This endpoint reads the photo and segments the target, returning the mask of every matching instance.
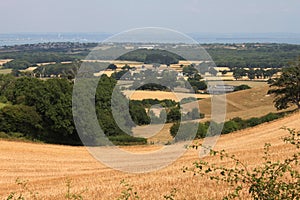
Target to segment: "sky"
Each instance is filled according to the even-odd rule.
[[[0,33],[32,33],[36,32],[40,33],[49,32],[95,32],[116,33],[133,28],[148,27],[161,27],[173,29],[185,33],[291,33],[300,33],[299,18],[300,20],[300,0],[253,0],[249,1],[243,0],[104,0],[0,0]]]

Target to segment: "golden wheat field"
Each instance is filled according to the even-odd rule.
[[[123,91],[124,95],[132,100],[154,99],[156,99],[155,98],[159,100],[169,99],[173,100],[177,102],[184,98],[192,97],[199,98],[208,98],[212,96],[208,94],[197,94],[181,93],[177,92],[175,93],[171,92],[157,91],[150,91],[138,90],[134,91],[126,90],[128,91]]]
[[[246,85],[251,86],[249,87],[253,88],[259,87],[266,86],[268,85],[266,81],[253,81],[247,80],[249,81],[243,80],[236,80],[232,81],[223,81],[224,85],[230,85],[237,86],[245,84]]]
[[[66,183],[67,179],[72,180],[72,185],[71,192],[75,192],[85,191],[82,195],[84,199],[116,199],[124,189],[119,182],[124,179],[133,186],[134,190],[137,191],[141,199],[163,199],[163,195],[168,194],[173,188],[177,188],[176,199],[219,199],[228,192],[227,188],[223,185],[219,185],[205,178],[201,178],[188,173],[183,173],[181,169],[184,166],[191,166],[194,161],[198,160],[197,151],[190,149],[179,159],[171,165],[161,170],[144,174],[133,174],[117,171],[109,168],[98,162],[92,157],[84,147],[76,147],[42,144],[7,141],[0,141],[0,157],[1,161],[0,166],[0,195],[1,199],[5,199],[11,191],[18,192],[18,186],[14,183],[17,177],[23,180],[28,180],[28,188],[32,191],[38,192],[37,197],[40,199],[64,199],[67,190]],[[257,166],[262,161],[263,151],[263,147],[266,142],[272,143],[272,156],[275,160],[279,160],[292,153],[295,150],[282,142],[280,138],[287,134],[281,127],[285,126],[300,129],[300,112],[276,121],[220,137],[214,149],[218,150],[223,149],[235,154],[249,166]],[[124,147],[125,150],[134,152],[141,151],[151,151],[161,147],[159,146],[150,145],[148,146],[136,146]],[[211,157],[206,157],[204,160],[230,166],[231,163],[221,162]]]
[[[246,119],[253,117],[260,117],[267,114],[271,112],[278,112],[274,106],[273,102],[274,98],[272,95],[268,95],[269,86],[263,86],[259,87],[254,87],[251,89],[239,91],[227,94],[225,99],[221,99],[216,106],[220,104],[226,108],[226,121],[235,117],[240,117]],[[205,113],[206,118],[210,118],[212,107],[211,98],[207,98],[199,101],[199,108],[201,113]],[[184,109],[190,110],[196,105],[192,103],[183,105]],[[290,108],[295,110],[295,107]]]
[[[0,66],[1,66],[13,60],[11,59],[0,59]]]

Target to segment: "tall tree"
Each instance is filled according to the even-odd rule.
[[[251,80],[255,79],[256,72],[252,69],[250,69],[247,73],[248,78]]]
[[[243,77],[244,76],[246,76],[246,72],[245,69],[241,68],[235,68],[233,71],[233,75],[236,80],[237,80]]]
[[[296,105],[299,111],[300,109],[300,57],[299,60],[292,64],[291,67],[283,69],[282,75],[278,78],[276,78],[272,84],[269,86],[275,88],[268,91],[269,94],[274,94],[275,96],[275,101],[274,99],[275,106],[278,110],[285,109],[291,106],[292,105]]]

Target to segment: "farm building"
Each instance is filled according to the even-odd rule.
[[[217,93],[222,93],[233,92],[234,90],[234,86],[230,85],[214,85],[212,86],[208,86],[208,92],[212,94]]]

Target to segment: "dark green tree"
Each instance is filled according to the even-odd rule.
[[[42,120],[40,116],[36,111],[34,107],[30,107],[25,105],[9,105],[0,110],[0,131],[6,132],[8,133],[13,132],[17,132],[25,134],[23,135],[25,136],[35,138],[41,138],[39,137],[41,136],[37,134],[42,130],[41,122]]]
[[[112,104],[116,110],[117,109],[118,116],[116,116],[119,120],[120,125],[125,129],[126,133],[131,133],[131,129],[134,125],[127,121],[129,119],[125,115],[122,107],[128,106],[126,103],[126,97],[119,91],[115,93],[116,97],[112,98],[112,94],[116,84],[116,80],[105,75],[102,75],[98,83],[98,86],[96,92],[95,104],[96,108],[96,112],[98,119],[100,125],[104,132],[108,136],[113,136],[125,134],[123,130],[120,129],[114,118],[112,111]]]
[[[279,78],[276,78],[272,84],[269,86],[275,89],[271,89],[267,92],[270,94],[274,94],[275,96],[275,101],[274,99],[275,107],[279,110],[286,109],[292,105],[296,105],[299,111],[300,109],[300,57],[299,60],[291,65],[290,67],[283,69],[282,74]]]
[[[107,68],[107,69],[116,70],[117,68],[118,67],[114,64],[109,64]]]
[[[173,107],[175,108],[171,108],[169,112],[167,114],[167,122],[172,122],[179,121],[181,119],[181,115],[180,108],[178,107]]]
[[[247,73],[248,78],[251,80],[255,79],[256,72],[252,69],[250,69]]]
[[[237,68],[233,70],[233,75],[236,80],[242,78],[242,76],[246,76],[246,71],[244,69],[240,68]]]
[[[129,105],[130,105],[129,109],[131,117],[134,123],[138,125],[143,125],[148,124],[150,123],[150,119],[146,112],[144,107],[142,105],[130,103]]]
[[[183,74],[187,76],[192,77],[199,72],[197,70],[194,66],[190,65],[188,66],[183,67],[183,71],[182,69]]]

